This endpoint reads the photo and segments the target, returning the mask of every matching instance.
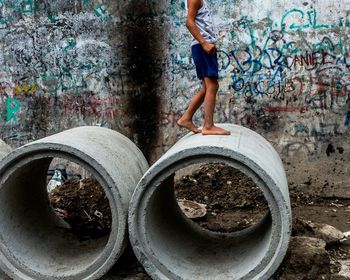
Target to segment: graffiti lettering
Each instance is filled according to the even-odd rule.
[[[11,98],[10,97],[6,99],[6,109],[7,113],[6,116],[6,121],[11,121],[11,120],[15,122],[17,121],[17,117],[16,114],[20,109],[20,101],[16,100],[17,99]]]

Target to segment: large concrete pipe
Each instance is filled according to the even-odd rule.
[[[11,147],[5,143],[5,142],[0,139],[0,161],[8,154],[12,151]]]
[[[0,267],[11,277],[15,279],[36,280],[51,280],[98,279],[107,272],[119,257],[127,243],[127,213],[129,201],[137,183],[149,166],[140,150],[128,139],[122,135],[112,130],[99,127],[81,127],[62,132],[26,145],[14,151],[1,162],[0,167],[1,184],[0,189]],[[62,222],[55,214],[49,203],[46,189],[47,171],[53,158],[62,158],[76,163],[83,167],[95,177],[103,188],[108,199],[112,216],[112,229],[110,235],[102,239],[82,241],[60,228]]]
[[[231,131],[231,136],[203,136],[199,134],[190,134],[184,137],[175,145],[148,170],[140,181],[131,200],[129,210],[129,232],[131,243],[137,257],[153,279],[204,279],[208,280],[241,279],[269,279],[281,263],[287,250],[291,232],[291,211],[287,180],[281,160],[272,146],[262,137],[249,129],[225,123],[222,127]],[[176,202],[173,186],[173,174],[178,170],[190,165],[209,162],[220,162],[232,166],[249,176],[262,191],[269,206],[270,210],[261,221],[247,229],[227,234],[212,232],[202,228],[184,216]]]

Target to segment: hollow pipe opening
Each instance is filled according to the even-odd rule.
[[[256,185],[253,180],[238,170],[226,164],[220,163],[204,163],[192,165],[181,169],[175,173],[174,183],[175,195],[180,208],[185,215],[196,224],[205,229],[215,232],[230,233],[242,230],[258,223],[266,215],[270,215],[267,202],[261,190]]]
[[[115,204],[106,182],[100,174],[86,162],[72,155],[52,151],[48,152],[43,151],[36,154],[25,157],[18,161],[4,173],[0,190],[0,223],[1,251],[6,257],[6,262],[11,263],[15,266],[18,276],[22,274],[33,279],[70,279],[74,277],[83,278],[94,274],[96,266],[100,266],[111,252],[112,247],[106,245],[115,242],[117,233],[118,217],[117,206],[112,213],[112,230],[110,234],[102,238],[81,241],[78,237],[67,231],[67,224],[57,216],[48,199],[47,186],[47,172],[53,158],[63,158],[71,161],[86,169],[93,175],[103,188],[110,204]]]
[[[158,173],[148,185],[149,187],[141,200],[138,211],[143,217],[139,219],[137,229],[143,251],[146,257],[158,271],[157,273],[171,279],[251,279],[265,268],[266,262],[270,261],[271,256],[278,246],[278,242],[271,242],[280,235],[281,219],[276,210],[278,208],[271,193],[262,180],[251,170],[238,162],[229,159],[217,158],[209,158],[210,162],[220,162],[225,163],[241,171],[252,179],[263,192],[265,197],[269,204],[270,210],[260,222],[253,226],[239,232],[226,234],[207,231],[186,218],[179,208],[174,195],[173,182],[173,174],[185,165],[194,164],[204,161],[202,156],[200,160],[183,158],[181,162],[175,163],[165,171]]]

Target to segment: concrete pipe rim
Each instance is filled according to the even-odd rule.
[[[237,158],[237,152],[233,153],[232,151],[225,148],[213,147],[207,147],[195,148],[180,151],[181,155],[175,153],[166,159],[168,163],[160,162],[151,167],[142,178],[137,186],[130,203],[129,210],[129,231],[130,241],[136,256],[143,265],[150,276],[154,279],[185,279],[173,273],[169,270],[153,256],[154,253],[150,247],[143,244],[149,245],[150,241],[146,237],[147,233],[140,230],[144,213],[142,211],[146,208],[145,199],[150,198],[157,189],[160,183],[167,178],[173,173],[186,166],[196,163],[218,162],[227,164],[237,169],[253,179],[254,182],[264,194],[265,199],[268,203],[272,219],[271,223],[272,233],[279,241],[272,244],[272,236],[269,249],[271,257],[265,257],[258,265],[259,272],[257,273],[252,269],[243,277],[236,279],[269,279],[275,272],[281,263],[287,251],[291,232],[291,212],[290,205],[286,203],[283,195],[277,186],[273,191],[270,188],[274,183],[269,175],[248,158],[240,154]],[[201,228],[203,232],[210,235],[213,238],[235,238],[254,231],[256,227],[263,223],[267,216],[255,225],[241,231],[227,234],[223,233],[214,233]],[[249,169],[247,162],[254,167]],[[270,198],[267,197],[267,192],[270,192]],[[232,278],[219,278],[216,279],[234,279]],[[283,220],[287,222],[287,226],[284,225]],[[272,204],[274,204],[273,211],[271,210]],[[186,161],[186,163],[181,163],[181,161]],[[269,180],[269,184],[265,183]]]
[[[128,209],[123,204],[121,196],[115,183],[108,173],[102,168],[95,159],[79,150],[63,144],[51,143],[31,143],[15,150],[8,155],[0,164],[0,191],[4,186],[3,184],[12,176],[16,170],[16,165],[20,164],[22,167],[38,160],[50,158],[62,158],[78,164],[92,174],[102,187],[108,200],[112,216],[112,220],[111,231],[106,242],[101,246],[101,250],[99,255],[85,270],[73,275],[63,274],[56,277],[52,275],[44,275],[30,269],[29,266],[22,267],[19,260],[13,258],[6,253],[5,242],[4,238],[0,234],[0,266],[5,272],[15,279],[38,280],[38,275],[43,279],[97,279],[101,277],[113,266],[124,250],[127,244],[127,212],[123,209]],[[116,186],[115,188],[109,186]],[[72,266],[77,265],[73,263]]]

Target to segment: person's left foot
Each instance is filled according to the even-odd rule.
[[[222,128],[214,126],[213,126],[206,128],[207,127],[203,127],[202,131],[202,135],[230,135],[231,133],[231,132]]]
[[[182,118],[181,118],[177,121],[177,125],[182,128],[185,128],[193,132],[194,133],[201,133],[201,130],[197,128],[191,120],[185,120]]]

